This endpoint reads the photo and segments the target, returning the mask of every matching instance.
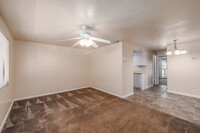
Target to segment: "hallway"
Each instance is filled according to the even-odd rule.
[[[185,120],[196,123],[196,124],[200,125],[200,99],[190,97],[179,95],[174,94],[166,92],[167,89],[165,85],[157,85],[159,86],[154,86],[148,89],[142,91],[140,90],[134,90],[134,92],[135,94],[127,98],[127,99],[131,101],[135,101],[141,104],[157,110],[168,114]]]

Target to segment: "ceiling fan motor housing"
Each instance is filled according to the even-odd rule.
[[[86,31],[90,28],[88,26],[84,25],[82,25],[81,28],[82,30]]]

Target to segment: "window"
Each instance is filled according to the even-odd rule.
[[[167,69],[166,58],[165,60],[161,60],[161,64],[162,74],[161,73],[162,77],[162,78],[166,78],[167,76]]]
[[[6,37],[0,32],[0,91],[1,91],[8,85],[9,79],[9,43]]]

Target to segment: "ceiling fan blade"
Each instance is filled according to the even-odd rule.
[[[79,44],[80,41],[79,41],[73,45],[72,48]]]
[[[82,39],[84,37],[73,37],[75,38],[64,39],[60,40],[56,40],[58,41],[62,41],[75,40]]]
[[[89,38],[95,41],[103,42],[104,43],[111,44],[111,41],[99,38],[91,37]]]
[[[93,40],[93,43],[91,44],[94,48],[98,48],[99,47]]]

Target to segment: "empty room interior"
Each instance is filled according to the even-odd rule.
[[[0,0],[0,132],[3,133],[200,133],[200,0]]]

